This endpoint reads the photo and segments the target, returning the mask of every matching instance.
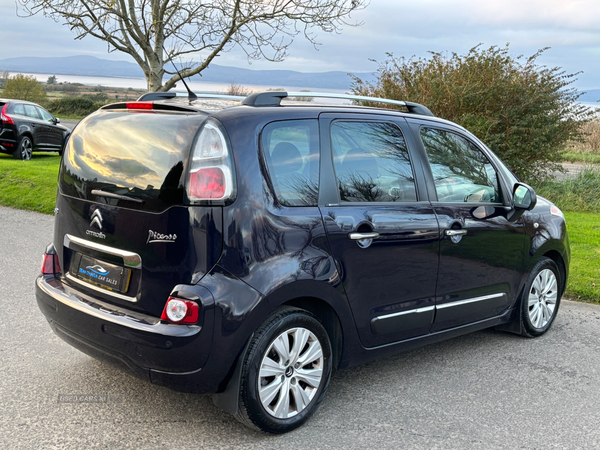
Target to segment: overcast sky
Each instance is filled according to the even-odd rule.
[[[361,27],[346,27],[340,35],[319,34],[320,47],[316,50],[300,38],[295,41],[286,60],[280,63],[254,62],[249,67],[241,52],[233,50],[214,60],[216,64],[259,69],[285,69],[312,72],[335,70],[350,72],[374,72],[378,66],[369,59],[383,61],[387,51],[397,56],[427,56],[427,51],[464,53],[481,42],[485,46],[510,44],[513,53],[529,56],[541,48],[550,47],[538,61],[549,66],[560,66],[570,73],[583,71],[574,86],[583,89],[600,88],[600,0],[371,0],[371,4],[364,10],[353,14],[352,20],[364,22]],[[0,0],[0,59],[19,56],[66,56],[86,54],[108,59],[131,60],[128,56],[117,52],[108,54],[105,43],[92,38],[77,41],[67,27],[43,17],[21,18],[16,15],[14,0]]]

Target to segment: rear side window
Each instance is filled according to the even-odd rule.
[[[33,105],[24,105],[25,113],[28,117],[36,119],[40,119],[40,117],[36,109]]]
[[[134,112],[97,112],[88,117],[77,126],[67,144],[60,175],[60,184],[63,194],[96,201],[93,189],[133,197],[143,201],[131,203],[130,207],[156,211],[161,211],[170,205],[183,204],[185,200],[184,179],[184,169],[188,160],[193,139],[204,119],[203,115],[191,114],[144,113]]]
[[[261,144],[263,155],[266,161],[272,185],[276,196],[280,203],[286,206],[316,206],[318,202],[319,156],[318,124],[316,120],[293,120],[272,123],[267,125],[262,132]]]
[[[332,149],[334,157],[334,165],[339,187],[341,202],[404,202],[417,200],[414,176],[407,147],[402,133],[396,125],[389,123],[347,121],[335,121],[331,128]]]

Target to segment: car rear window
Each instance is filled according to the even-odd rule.
[[[94,201],[100,201],[99,191],[137,199],[133,201],[104,197],[102,201],[138,209],[160,211],[171,205],[183,204],[185,200],[184,171],[194,137],[206,116],[197,114],[147,113],[118,111],[114,112],[101,111],[83,120],[74,130],[67,144],[60,174],[60,186],[63,194]]]

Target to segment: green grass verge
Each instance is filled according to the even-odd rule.
[[[30,161],[15,160],[9,155],[0,154],[0,205],[16,208],[35,211],[52,215],[55,206],[57,191],[57,182],[60,158],[56,153],[34,153]]]
[[[571,248],[571,257],[569,281],[565,295],[570,298],[588,302],[600,303],[600,214],[593,214],[565,212]]]
[[[567,152],[562,154],[562,156],[565,162],[595,164],[600,164],[600,153],[591,153],[593,152],[581,153]]]

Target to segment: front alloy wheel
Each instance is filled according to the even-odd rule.
[[[558,284],[556,276],[550,269],[544,269],[536,276],[529,293],[528,304],[528,312],[530,321],[536,328],[541,329],[546,326],[553,316],[558,297],[558,291],[557,293]]]
[[[257,329],[251,342],[242,367],[238,412],[235,417],[249,427],[271,433],[284,433],[299,427],[312,416],[325,395],[332,369],[332,353],[329,335],[317,318],[307,311],[289,307],[283,307],[272,315]]]
[[[557,264],[551,259],[543,256],[534,267],[526,283],[521,301],[521,324],[522,334],[531,337],[541,336],[550,328],[557,314],[563,289],[562,282]]]

